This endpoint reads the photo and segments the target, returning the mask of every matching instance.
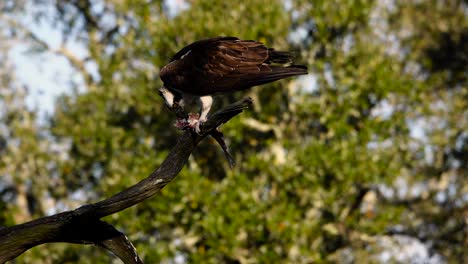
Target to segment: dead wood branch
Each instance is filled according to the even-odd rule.
[[[77,209],[45,217],[15,226],[0,229],[0,264],[13,259],[27,250],[41,244],[53,242],[62,242],[84,244],[93,244],[103,247],[112,252],[125,263],[142,263],[134,247],[125,235],[118,231],[111,225],[99,219],[101,218],[116,213],[135,205],[153,196],[176,177],[187,161],[190,155],[200,141],[205,137],[212,134],[221,124],[225,123],[252,104],[252,100],[248,98],[230,105],[213,114],[205,124],[200,135],[187,129],[179,138],[177,143],[160,166],[147,177],[140,182],[109,198],[93,204],[85,205]]]

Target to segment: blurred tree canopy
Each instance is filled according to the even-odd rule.
[[[237,160],[237,166],[231,171],[215,141],[207,140],[201,144],[177,179],[164,189],[158,197],[105,219],[127,234],[146,263],[307,263],[328,262],[351,263],[428,261],[460,263],[467,259],[468,165],[468,91],[467,87],[468,41],[467,2],[458,0],[394,1],[249,0],[239,1],[188,0],[152,1],[113,0],[12,1],[0,2],[0,226],[9,226],[107,197],[141,180],[161,162],[180,134],[172,125],[174,118],[165,108],[156,91],[162,85],[157,73],[180,48],[198,39],[216,36],[230,36],[259,40],[279,50],[294,50],[299,62],[309,65],[310,74],[303,78],[294,78],[254,88],[247,92],[216,99],[220,105],[248,95],[254,98],[254,107],[221,128]],[[57,99],[54,113],[45,120],[38,120],[36,111],[25,104],[28,89],[15,76],[15,69],[9,52],[17,42],[28,44],[33,54],[60,54],[81,75],[82,82],[70,81],[70,91]],[[13,263],[114,263],[116,258],[103,250],[93,247],[65,244],[47,244],[36,247],[17,258]],[[62,47],[54,50],[47,45],[47,36],[38,34],[21,20],[24,15],[33,15],[35,23],[46,24],[62,32]],[[87,51],[83,58],[76,55],[68,43],[80,43]],[[410,252],[406,247],[416,242],[426,250]]]

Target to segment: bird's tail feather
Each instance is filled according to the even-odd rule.
[[[307,67],[303,65],[292,65],[287,67],[275,66],[270,66],[271,70],[270,72],[265,72],[260,74],[254,79],[250,80],[250,85],[254,86],[268,83],[285,78],[293,76],[302,75],[307,74]]]
[[[268,58],[267,63],[276,63],[283,64],[292,63],[293,52],[292,54],[291,52],[277,51],[271,48],[269,49],[268,50]]]

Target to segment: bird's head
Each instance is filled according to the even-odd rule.
[[[169,109],[172,109],[174,105],[175,101],[175,96],[173,92],[172,92],[168,89],[164,87],[161,87],[159,90],[160,95],[163,97],[166,105]]]
[[[175,112],[178,116],[182,114],[183,110],[183,103],[182,96],[178,93],[172,90],[165,87],[161,87],[159,90],[160,95],[163,97],[166,105],[171,111]]]

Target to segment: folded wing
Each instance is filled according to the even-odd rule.
[[[173,61],[161,70],[161,78],[166,86],[187,93],[198,95],[205,95],[230,92],[246,89],[255,86],[271,82],[294,75],[307,74],[306,66],[294,65],[286,67],[278,65],[270,65],[273,63],[283,64],[292,62],[290,53],[275,51],[274,49],[268,48],[262,43],[250,40],[242,40],[232,37],[222,37],[198,41],[184,48],[173,57]]]

